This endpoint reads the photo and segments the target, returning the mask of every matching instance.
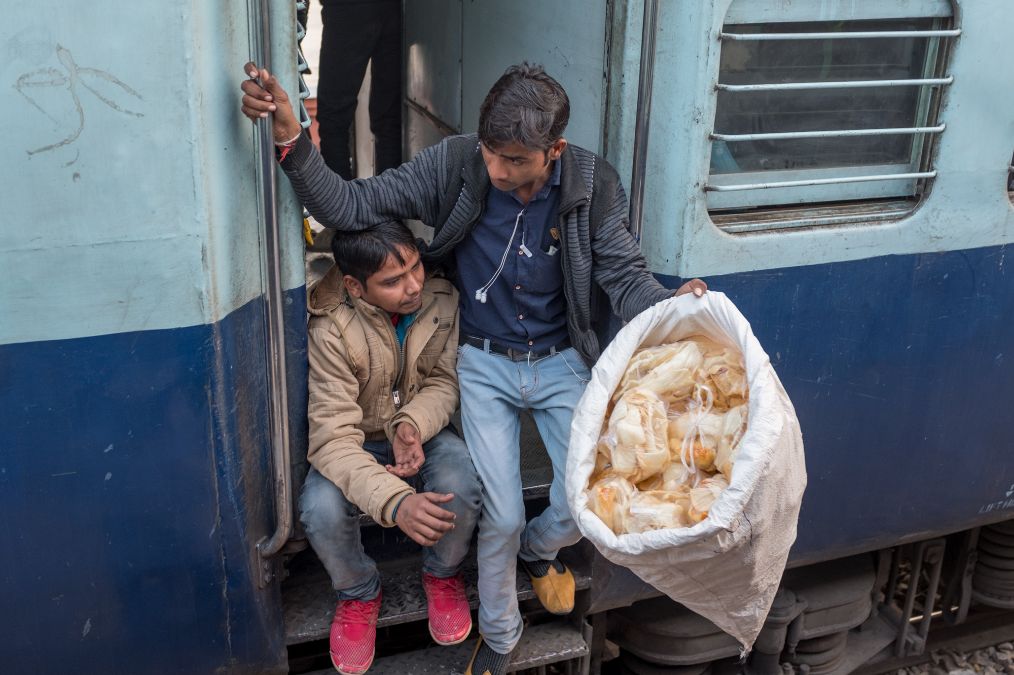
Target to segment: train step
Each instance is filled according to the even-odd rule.
[[[317,563],[289,578],[283,586],[283,605],[287,644],[293,645],[327,638],[336,602],[329,578],[322,567]],[[426,619],[426,601],[421,580],[420,562],[418,557],[377,563],[382,577],[383,599],[378,628]],[[463,571],[470,605],[474,609],[479,606],[476,588],[477,568],[474,553],[467,558]],[[576,557],[570,558],[565,550],[560,556],[573,569],[577,590],[590,588],[591,580],[589,572]],[[522,602],[536,598],[529,580],[524,574],[518,574],[518,601]]]
[[[509,672],[516,672],[539,668],[556,663],[569,662],[560,672],[578,674],[587,672],[586,658],[590,651],[585,637],[577,628],[565,621],[556,621],[550,623],[527,626],[518,645],[513,652]],[[369,675],[461,675],[476,644],[474,637],[458,645],[447,647],[435,646],[390,656],[378,657],[369,671]],[[326,675],[335,673],[333,669],[315,671],[307,675]]]

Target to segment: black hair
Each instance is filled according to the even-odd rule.
[[[388,221],[356,231],[335,231],[331,246],[336,264],[343,274],[350,275],[366,287],[367,279],[383,267],[388,257],[393,256],[398,263],[404,265],[405,261],[401,250],[417,251],[418,247],[411,231],[401,221]]]
[[[516,143],[526,148],[546,152],[555,142],[561,138],[569,120],[570,109],[569,98],[561,85],[544,71],[542,66],[525,62],[508,68],[492,87],[480,107],[478,134],[480,141],[489,148],[496,148],[509,143]]]

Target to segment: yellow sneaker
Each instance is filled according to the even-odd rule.
[[[529,561],[519,559],[520,564],[529,576],[536,595],[546,610],[553,614],[560,615],[568,614],[574,609],[575,587],[575,581],[572,572],[561,562],[557,559],[550,561],[543,560]]]

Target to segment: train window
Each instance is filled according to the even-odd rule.
[[[771,22],[757,9],[770,3],[734,0],[722,30],[716,113],[711,142],[710,173],[706,187],[708,207],[716,224],[731,232],[898,217],[913,208],[935,174],[931,165],[932,143],[946,126],[936,119],[941,89],[952,81],[945,69],[947,40],[957,35],[947,3],[925,1],[933,9],[928,14],[866,18],[852,11],[841,17],[803,16],[798,20]],[[913,13],[919,10],[920,2],[899,3]]]

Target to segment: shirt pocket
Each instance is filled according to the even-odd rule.
[[[532,256],[523,267],[523,271],[519,278],[519,283],[523,287],[519,290],[545,294],[550,293],[555,293],[561,290],[563,281],[562,267],[560,263],[561,253],[557,250],[553,255],[540,248],[532,252]]]

